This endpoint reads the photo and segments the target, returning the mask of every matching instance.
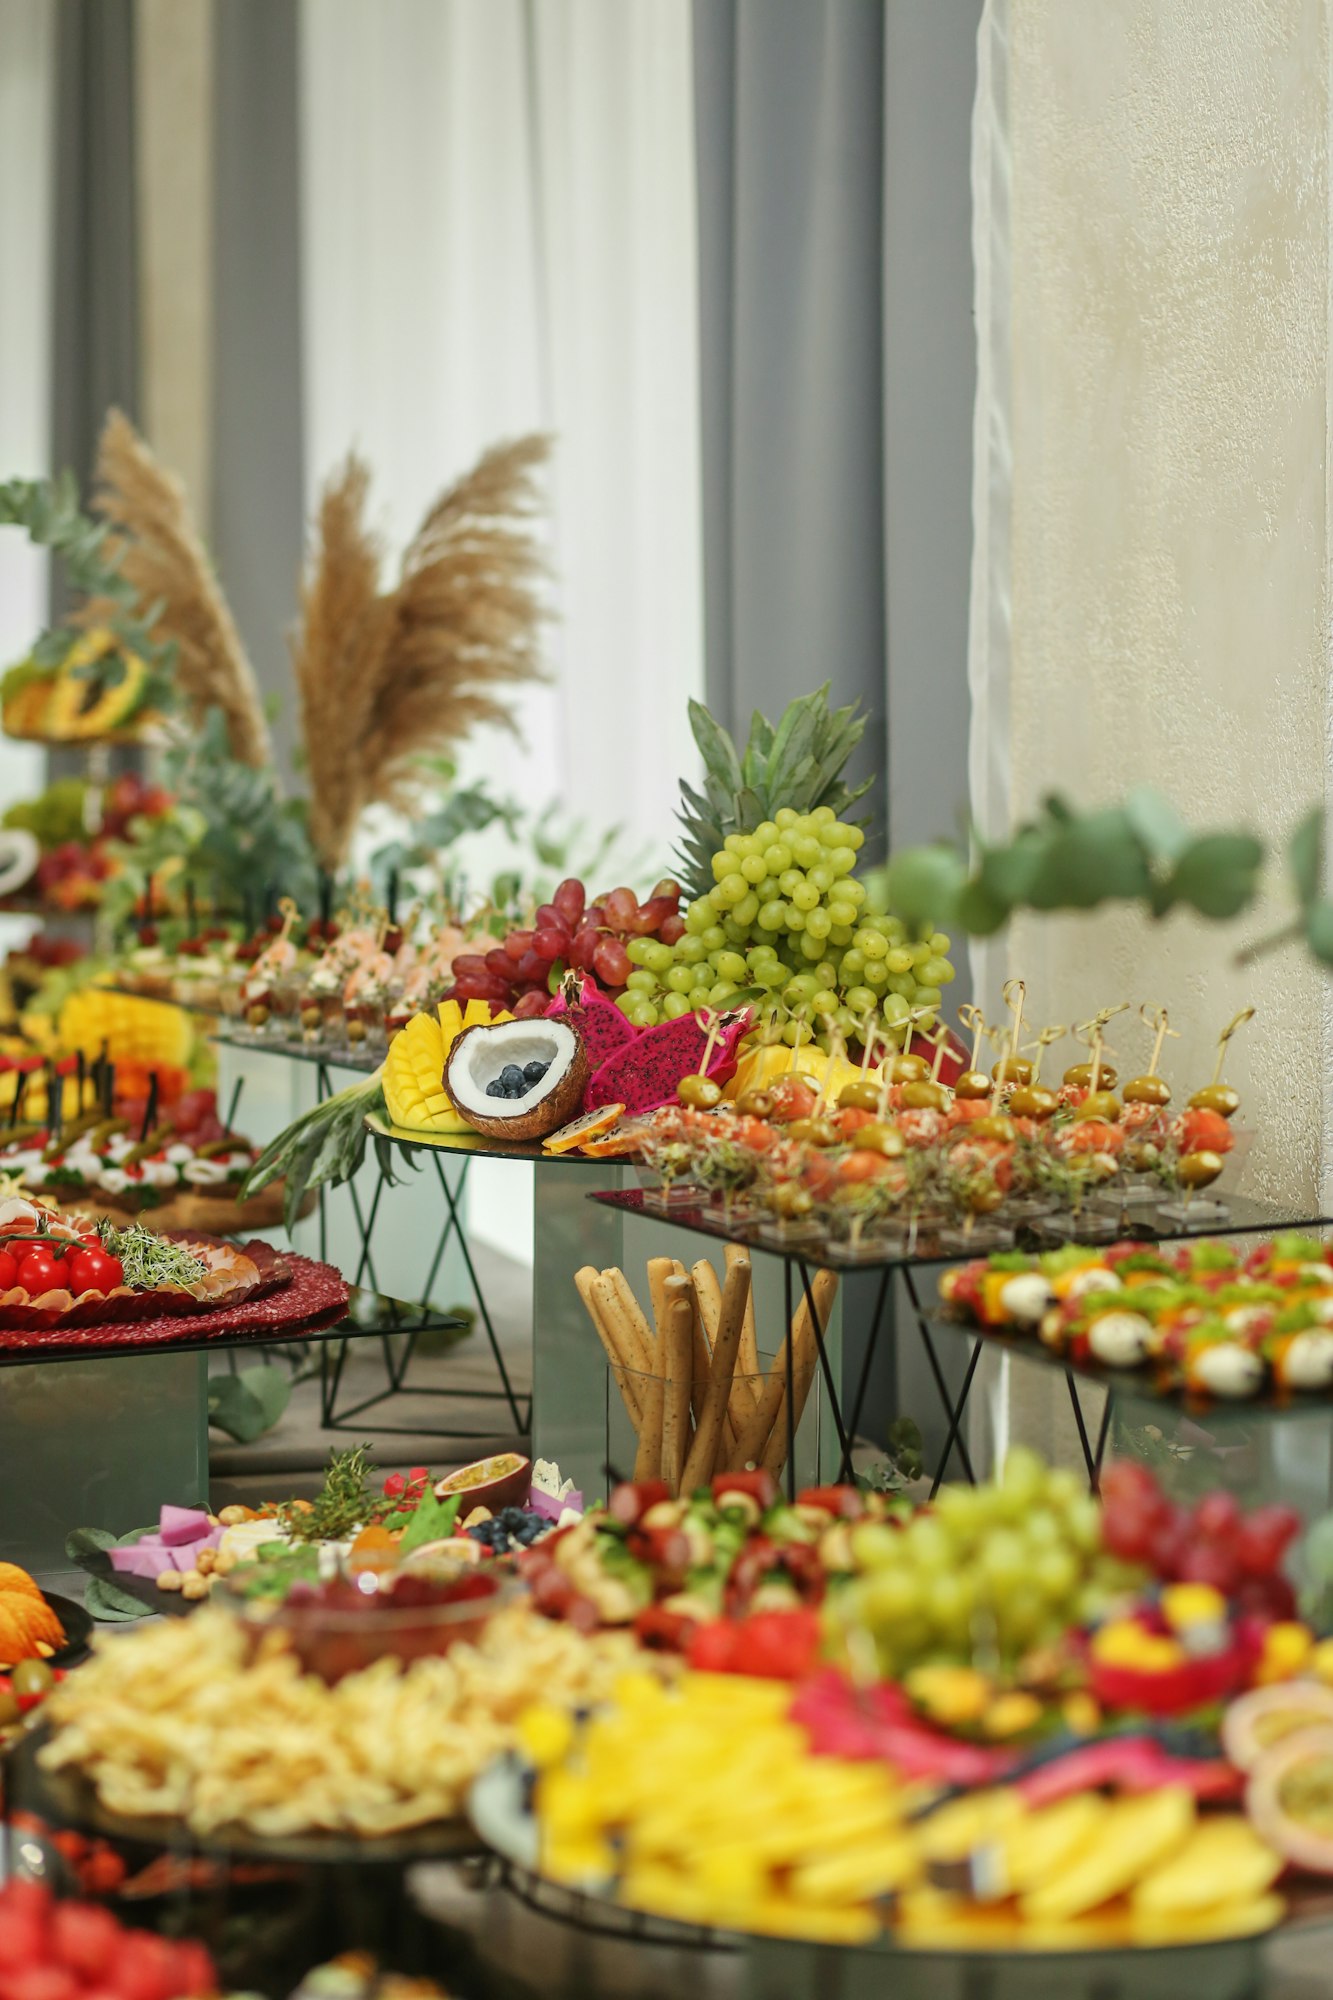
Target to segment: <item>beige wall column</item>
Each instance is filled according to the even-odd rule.
[[[1278,838],[1325,792],[1328,768],[1329,7],[1326,0],[991,0],[1007,53],[1011,210],[998,214],[1013,272],[1000,303],[1013,340],[1010,378],[996,388],[1011,450],[1007,644],[988,648],[1008,695],[991,712],[1008,720],[1009,818],[1017,824],[1053,789],[1086,806],[1151,782],[1199,826],[1249,823]],[[1330,982],[1294,947],[1243,971],[1233,961],[1246,929],[1103,913],[1023,920],[985,958],[990,999],[1006,973],[1027,978],[1032,1020],[1077,1020],[1121,999],[1166,1003],[1181,1034],[1170,1063],[1183,1091],[1206,1079],[1218,1029],[1248,1000],[1260,1011],[1228,1070],[1256,1130],[1247,1186],[1256,1195],[1301,1205],[1317,1201],[1324,1172]],[[1063,1383],[1048,1403],[1014,1372],[1005,1422],[1038,1442],[1070,1433]],[[1130,1074],[1149,1048],[1145,1029],[1119,1022],[1111,1038]],[[1273,910],[1247,928],[1255,936],[1282,919],[1284,887],[1277,869]],[[987,635],[974,635],[973,677],[988,670]]]
[[[142,370],[144,428],[160,458],[181,476],[202,529],[207,535],[211,479],[212,333],[213,0],[137,0],[136,35]]]

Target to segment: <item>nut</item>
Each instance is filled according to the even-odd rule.
[[[184,1573],[181,1586],[183,1596],[188,1600],[197,1601],[206,1598],[210,1592],[210,1585],[207,1579],[196,1571]]]
[[[236,1566],[237,1559],[235,1555],[228,1551],[215,1551],[212,1572],[215,1576],[222,1577],[229,1575]]]
[[[222,1508],[217,1517],[218,1524],[227,1527],[240,1524],[249,1518],[249,1510],[239,1505],[232,1505]]]
[[[174,1569],[168,1569],[159,1573],[156,1582],[158,1590],[172,1593],[182,1591],[184,1578],[182,1573]]]
[[[200,1576],[207,1576],[215,1570],[217,1561],[217,1550],[205,1548],[200,1551],[196,1558],[195,1569]]]
[[[477,1505],[467,1516],[461,1524],[462,1530],[466,1531],[474,1526],[493,1519],[492,1511],[483,1505]]]

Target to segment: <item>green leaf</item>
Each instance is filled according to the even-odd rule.
[[[1263,843],[1249,833],[1222,833],[1201,835],[1191,841],[1178,860],[1166,889],[1171,903],[1185,902],[1210,919],[1223,920],[1237,916],[1254,899],[1258,874],[1264,859]]]
[[[154,1615],[151,1607],[104,1578],[95,1576],[84,1586],[83,1602],[90,1615],[99,1622],[127,1622]]]
[[[1011,913],[1010,905],[992,894],[984,880],[978,877],[964,884],[955,901],[951,922],[966,934],[976,936],[989,936],[1000,930],[1008,920]]]
[[[1319,900],[1311,905],[1306,912],[1306,938],[1311,953],[1324,964],[1333,965],[1333,905],[1326,900]]]
[[[1141,785],[1132,789],[1125,798],[1124,809],[1127,820],[1149,854],[1155,858],[1171,862],[1175,861],[1189,843],[1189,830],[1171,802],[1153,788]]]
[[[446,1538],[452,1534],[460,1508],[462,1495],[455,1492],[442,1501],[432,1492],[428,1492],[414,1511],[399,1545],[399,1555],[403,1557],[429,1542]]]
[[[1325,814],[1322,807],[1316,807],[1296,828],[1288,842],[1288,862],[1299,902],[1304,909],[1314,902],[1322,887]]]
[[[66,1537],[64,1548],[67,1558],[78,1566],[99,1574],[105,1567],[105,1552],[117,1544],[118,1538],[109,1531],[96,1528],[76,1528]]]
[[[208,1388],[208,1417],[210,1424],[242,1443],[250,1443],[273,1428],[282,1416],[290,1397],[290,1381],[285,1371],[269,1363],[241,1371],[236,1375],[218,1375],[210,1378]]]
[[[1153,884],[1144,853],[1123,812],[1112,809],[1070,819],[1046,842],[1046,848],[1029,881],[1026,899],[1034,909],[1089,909],[1106,900],[1146,898]]]
[[[941,927],[951,921],[957,896],[967,877],[963,857],[952,847],[939,845],[909,850],[890,860],[884,879],[888,906],[907,922],[922,925],[929,922]]]

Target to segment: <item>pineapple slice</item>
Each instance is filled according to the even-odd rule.
[[[455,1108],[443,1086],[443,1074],[453,1043],[465,1028],[512,1018],[507,1012],[492,1016],[486,1002],[471,999],[464,1010],[451,998],[441,1003],[437,1014],[423,1013],[413,1016],[392,1041],[383,1067],[383,1086],[386,1104],[392,1122],[400,1128],[458,1135],[473,1130],[470,1124]]]

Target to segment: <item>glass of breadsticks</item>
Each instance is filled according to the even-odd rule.
[[[818,1397],[810,1398],[819,1366],[819,1345],[810,1309],[812,1299],[821,1334],[827,1327],[838,1287],[836,1274],[822,1270],[813,1275],[810,1300],[802,1297],[782,1345],[770,1357],[758,1342],[749,1255],[740,1245],[726,1245],[724,1277],[706,1257],[688,1269],[678,1260],[657,1256],[646,1264],[650,1312],[645,1312],[622,1270],[584,1267],[575,1274],[576,1285],[607,1358],[609,1376],[631,1426],[635,1449],[633,1478],[665,1480],[673,1495],[690,1494],[720,1473],[764,1468],[777,1480],[787,1466],[789,1440],[798,1434],[808,1409],[817,1413]],[[791,1412],[787,1409],[790,1354]]]

